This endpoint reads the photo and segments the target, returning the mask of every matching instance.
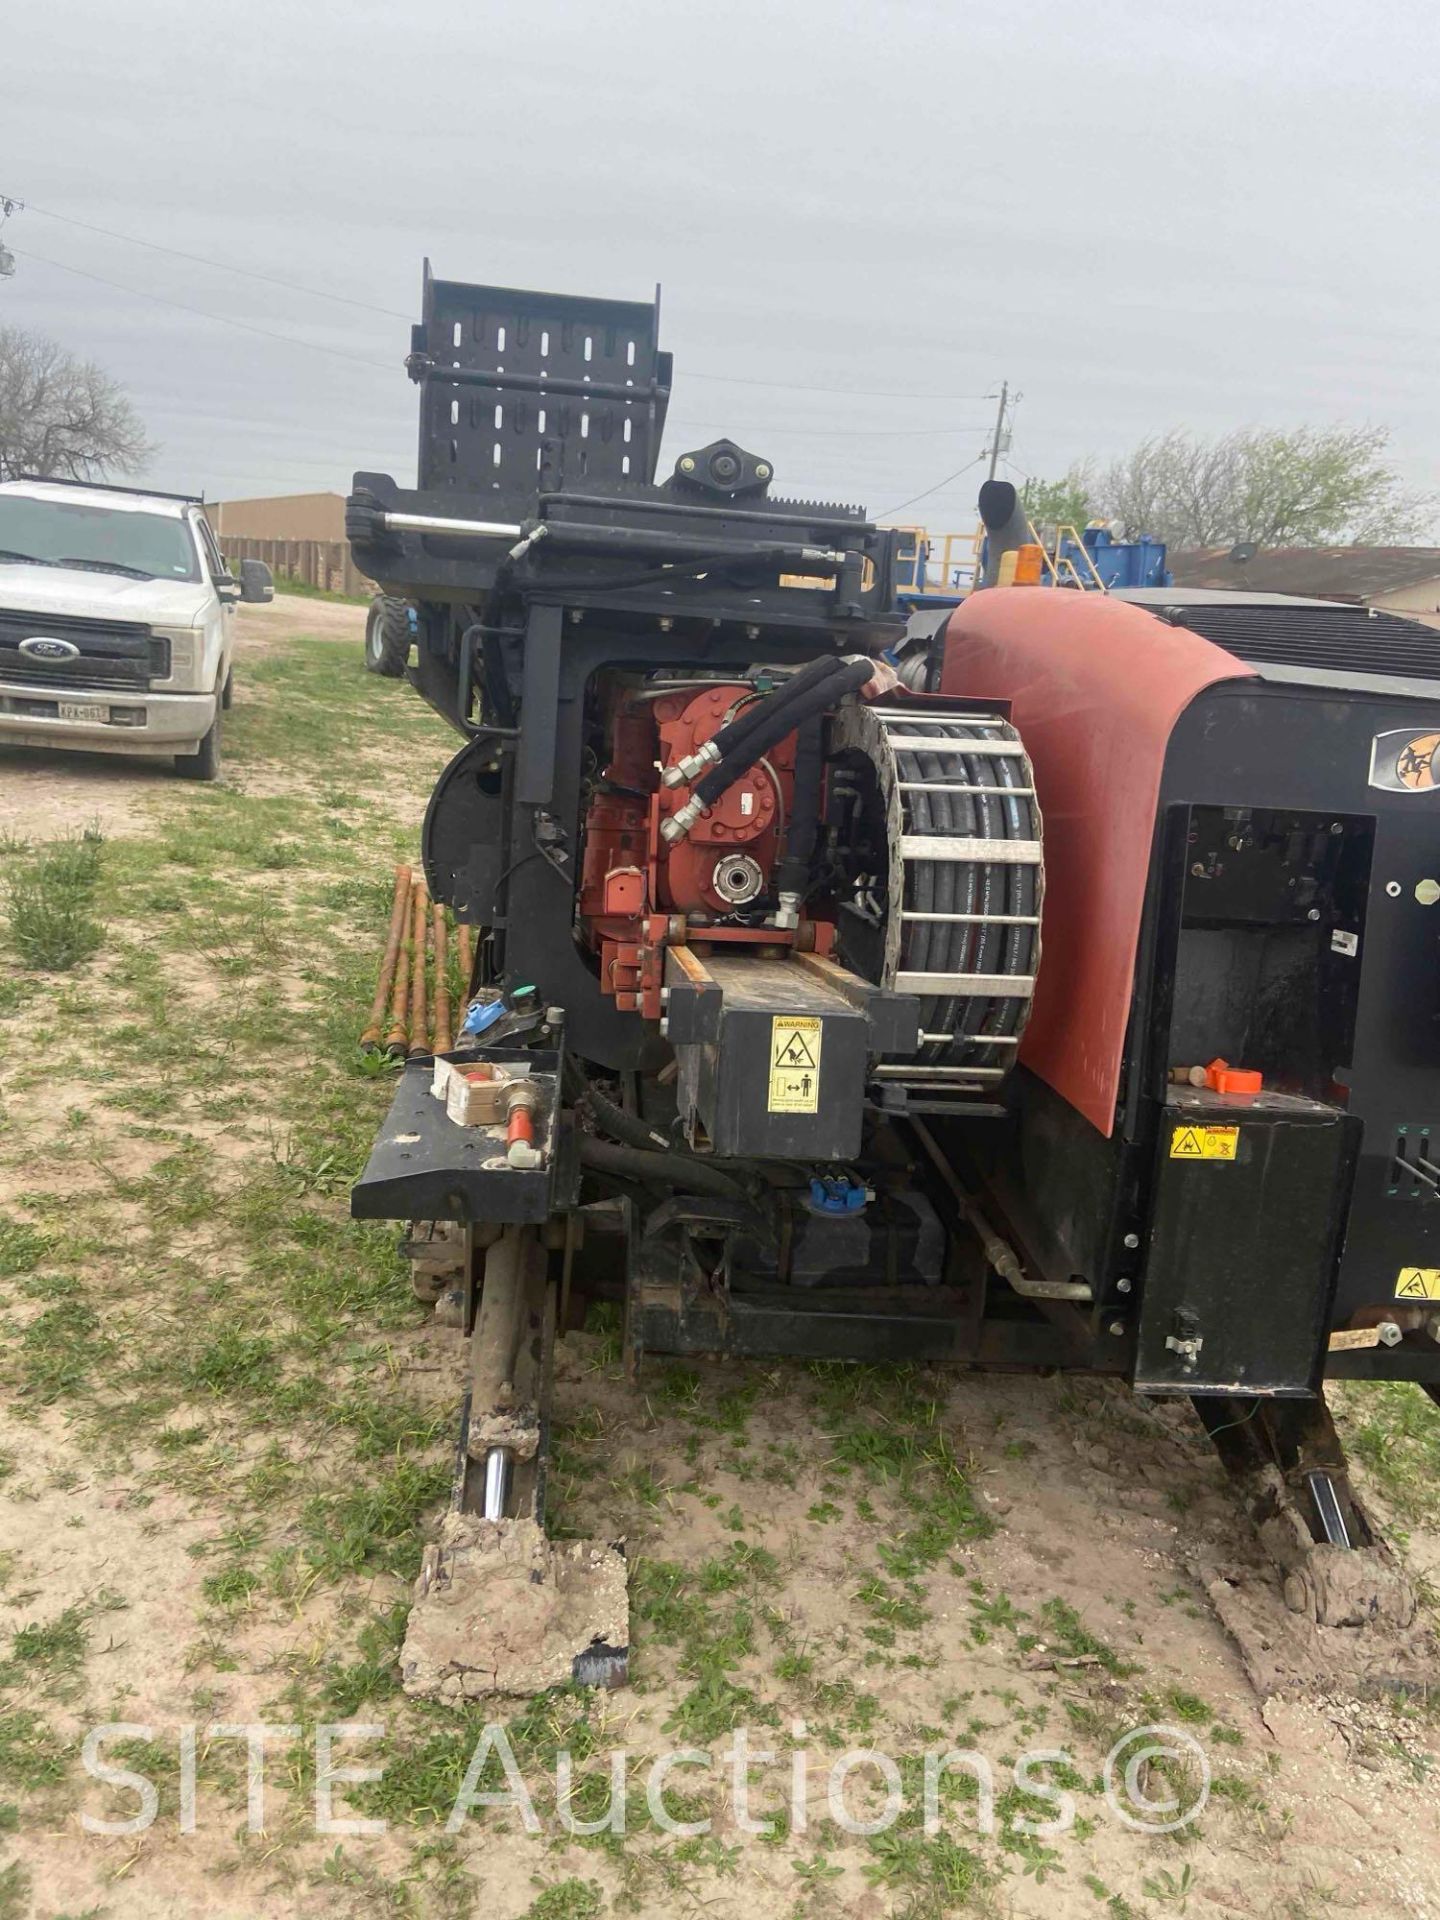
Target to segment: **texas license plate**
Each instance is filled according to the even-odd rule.
[[[60,720],[82,723],[108,719],[108,710],[100,709],[86,704],[61,702],[58,703],[58,716]]]

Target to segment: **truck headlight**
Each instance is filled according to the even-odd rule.
[[[171,627],[157,626],[152,629],[153,634],[168,644],[170,664],[167,678],[172,680],[191,681],[197,671],[200,656],[201,630],[191,627]]]

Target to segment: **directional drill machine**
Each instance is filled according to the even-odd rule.
[[[428,271],[407,367],[422,392],[418,491],[358,473],[347,514],[356,563],[407,611],[414,688],[464,736],[427,812],[422,849],[430,892],[477,932],[472,994],[493,1024],[438,1066],[408,1065],[352,1208],[451,1236],[462,1322],[502,1348],[475,1366],[489,1405],[471,1403],[460,1504],[489,1516],[542,1511],[547,1342],[580,1291],[622,1298],[628,1353],[787,1354],[1116,1372],[1148,1394],[1192,1396],[1231,1465],[1248,1475],[1293,1608],[1333,1623],[1413,1605],[1352,1493],[1320,1390],[1326,1372],[1440,1382],[1440,1013],[1440,797],[1430,772],[1440,733],[1440,646],[1427,628],[1363,610],[1165,589],[1122,596],[982,586],[953,612],[896,613],[896,537],[854,507],[776,498],[772,463],[724,438],[659,465],[672,362],[658,344],[658,307],[436,281]],[[1026,533],[1004,484],[986,489],[987,580]],[[487,1082],[489,1121],[460,1126],[432,1088],[446,1072]]]

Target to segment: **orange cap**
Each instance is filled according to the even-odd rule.
[[[1232,1067],[1222,1058],[1218,1057],[1206,1067],[1206,1082],[1211,1090],[1224,1094],[1254,1094],[1263,1090],[1263,1075],[1257,1070]]]

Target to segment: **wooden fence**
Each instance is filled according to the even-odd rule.
[[[363,597],[374,591],[373,584],[354,565],[347,541],[263,539],[224,534],[217,538],[222,554],[232,566],[241,559],[257,559],[267,564],[278,579],[283,575],[313,587]]]

